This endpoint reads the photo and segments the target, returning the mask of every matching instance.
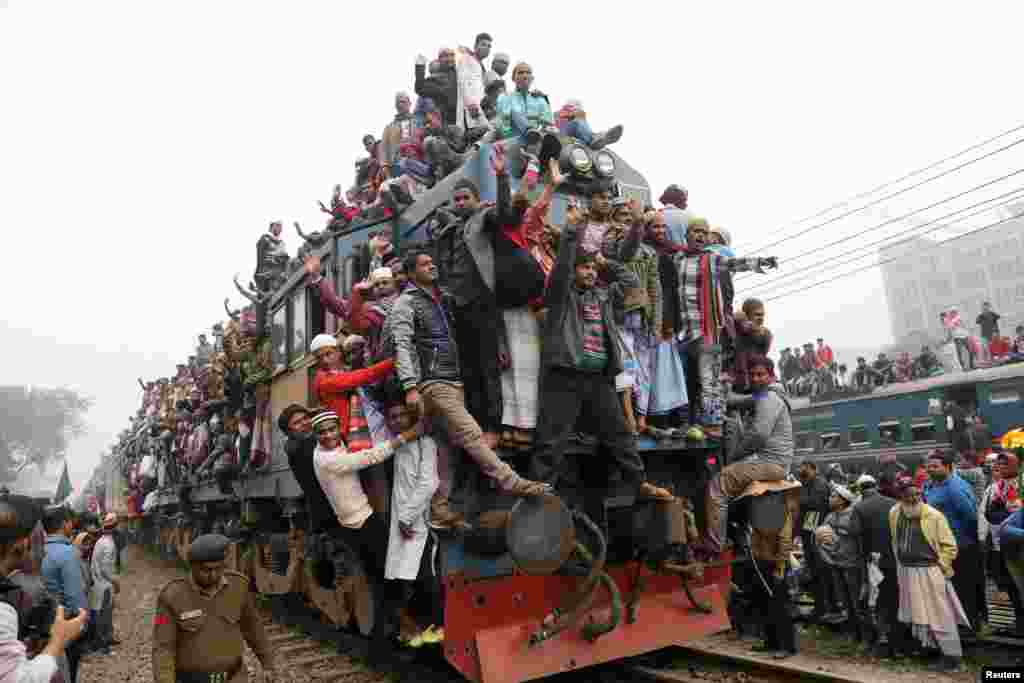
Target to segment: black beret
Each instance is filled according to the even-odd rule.
[[[190,562],[215,562],[224,560],[226,555],[226,551],[231,542],[229,538],[219,534],[206,534],[195,539],[190,546],[189,555]]]

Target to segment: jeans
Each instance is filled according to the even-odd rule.
[[[706,347],[702,339],[694,339],[685,343],[686,372],[687,388],[689,400],[690,423],[711,426],[719,426],[724,422],[725,402],[721,380],[722,359],[720,347],[716,346]]]
[[[523,112],[517,111],[511,111],[511,123],[514,135],[516,136],[518,142],[525,144],[526,133],[537,127],[532,125],[527,117]]]
[[[591,433],[597,437],[599,448],[604,450],[621,471],[626,484],[639,486],[644,481],[645,471],[643,462],[637,451],[636,438],[627,426],[622,405],[615,390],[614,379],[603,375],[558,367],[546,369],[542,377],[540,408],[535,442],[536,450],[531,463],[533,478],[554,485],[564,473],[564,451],[568,440],[579,418],[584,417]]]
[[[433,424],[442,427],[447,434],[452,445],[463,448],[480,467],[485,476],[495,480],[501,489],[508,490],[514,487],[519,481],[519,477],[514,470],[483,442],[481,428],[466,408],[462,388],[446,382],[433,382],[418,390],[423,399],[426,416],[431,419]],[[447,481],[449,490],[451,478]]]
[[[786,472],[780,465],[750,460],[726,466],[716,477],[711,479],[706,500],[707,539],[713,550],[720,552],[727,534],[728,512],[729,505],[744,492],[749,485],[756,481],[779,481],[785,479]]]
[[[589,146],[593,142],[594,134],[588,122],[584,119],[572,119],[565,127],[565,134],[572,137]]]
[[[429,179],[431,177],[432,169],[431,165],[421,160],[409,157],[397,159],[395,177],[406,175]]]

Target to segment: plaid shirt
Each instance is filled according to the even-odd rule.
[[[687,342],[702,338],[700,300],[700,294],[703,276],[700,269],[700,260],[702,256],[708,256],[715,272],[720,274],[724,270],[732,272],[751,271],[762,272],[761,259],[757,257],[743,258],[726,257],[711,253],[691,255],[681,252],[674,256],[679,276],[679,291],[681,331],[678,338]]]

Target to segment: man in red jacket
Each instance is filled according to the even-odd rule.
[[[335,337],[328,334],[319,334],[311,342],[310,350],[317,357],[318,367],[314,380],[314,390],[320,406],[332,411],[338,415],[341,436],[348,444],[352,398],[359,387],[376,383],[384,379],[394,371],[394,359],[389,359],[362,369],[347,371],[342,370],[342,352]]]

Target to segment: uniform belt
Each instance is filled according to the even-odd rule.
[[[234,677],[242,667],[242,662],[240,661],[231,670],[218,672],[190,672],[176,671],[176,683],[226,683]]]

